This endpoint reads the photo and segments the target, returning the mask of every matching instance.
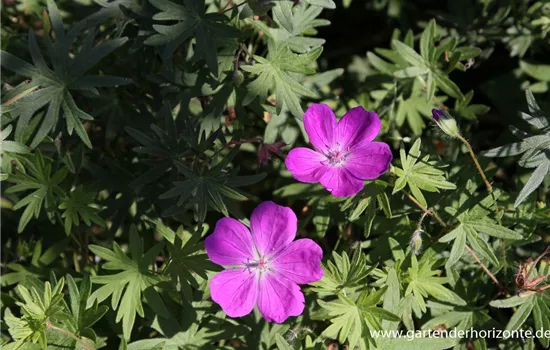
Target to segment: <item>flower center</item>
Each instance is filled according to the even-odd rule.
[[[350,153],[349,150],[342,150],[338,144],[337,146],[331,149],[329,149],[326,155],[328,163],[332,166],[342,166],[346,161],[347,157]]]
[[[265,257],[261,257],[258,259],[254,259],[250,260],[246,263],[245,264],[246,267],[252,271],[262,272],[266,272],[270,269],[269,264],[266,258]]]

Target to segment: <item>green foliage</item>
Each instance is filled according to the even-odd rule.
[[[94,193],[85,192],[82,185],[81,185],[69,194],[59,206],[59,209],[64,209],[62,216],[64,218],[66,235],[69,235],[73,226],[77,225],[82,219],[88,227],[91,225],[91,221],[104,227],[105,223],[104,220],[97,214],[98,210],[90,205],[93,201],[96,194]]]
[[[515,208],[520,204],[541,185],[545,177],[550,172],[550,159],[548,156],[548,152],[550,145],[550,136],[548,132],[549,123],[540,108],[537,104],[531,91],[526,90],[527,102],[530,114],[521,112],[520,116],[533,127],[537,129],[540,133],[534,135],[522,131],[510,125],[510,131],[521,141],[495,148],[484,153],[485,157],[505,157],[523,154],[521,158],[518,162],[519,165],[526,168],[535,168],[531,176],[524,186],[517,198],[514,204]]]
[[[262,180],[263,175],[248,177],[238,176],[224,170],[224,166],[230,158],[226,158],[221,162],[215,165],[210,169],[200,174],[193,173],[179,162],[176,165],[186,179],[183,181],[174,182],[174,187],[165,193],[161,194],[159,198],[164,199],[179,197],[176,205],[167,210],[168,213],[173,213],[181,208],[196,207],[195,211],[199,225],[204,222],[209,207],[228,216],[229,210],[226,204],[228,200],[233,200],[242,201],[247,200],[246,196],[237,190],[227,185],[237,187]]]
[[[444,208],[448,213],[458,220],[459,224],[450,232],[439,239],[439,241],[444,243],[454,241],[446,266],[451,267],[460,259],[468,242],[474,251],[495,265],[500,265],[494,253],[480,233],[497,238],[512,240],[521,240],[523,236],[511,229],[501,226],[493,219],[487,216],[494,207],[495,195],[490,195],[481,200],[477,203],[473,204],[472,197],[472,187],[470,183],[467,192],[461,195],[458,203],[459,211],[452,207]]]
[[[80,281],[80,285],[78,287],[71,275],[66,276],[69,294],[70,302],[69,312],[63,322],[69,331],[73,332],[75,335],[79,335],[95,341],[97,340],[97,336],[92,327],[98,321],[105,315],[109,308],[105,305],[98,306],[97,301],[90,306],[87,305],[90,296],[92,283],[88,274]]]
[[[322,279],[314,284],[314,290],[319,293],[324,293],[330,295],[343,293],[345,295],[349,292],[354,291],[364,285],[364,281],[372,270],[374,268],[369,268],[366,264],[366,259],[365,255],[361,254],[359,250],[354,251],[351,261],[346,252],[341,255],[333,251],[333,259],[327,262],[327,266],[323,266],[325,273]]]
[[[439,189],[456,189],[455,185],[445,180],[443,171],[434,166],[438,163],[434,161],[429,161],[429,154],[421,158],[420,153],[421,140],[419,138],[413,145],[409,151],[408,155],[406,155],[404,149],[400,149],[401,164],[402,168],[395,167],[393,172],[398,176],[392,193],[396,193],[408,185],[412,194],[422,205],[427,206],[427,202],[421,190],[432,192],[439,192]]]
[[[47,344],[47,330],[52,322],[58,321],[63,311],[63,296],[62,292],[64,285],[64,279],[60,279],[53,289],[50,282],[45,282],[43,292],[34,287],[30,290],[22,285],[17,286],[18,293],[23,301],[16,304],[22,308],[22,317],[18,318],[10,314],[6,315],[6,322],[9,327],[11,336],[16,340],[15,348],[21,348],[26,342],[37,343],[44,349]]]
[[[1,349],[310,349],[537,349],[550,347],[548,338],[518,339],[432,337],[425,332],[437,330],[550,330],[550,265],[541,253],[549,240],[550,214],[548,206],[550,128],[548,121],[550,70],[548,63],[550,20],[549,1],[323,0],[109,0],[77,1],[27,0],[2,2],[0,171],[2,220],[1,304]],[[209,282],[223,268],[211,262],[203,242],[223,216],[248,224],[254,207],[268,199],[292,209],[298,218],[296,237],[312,239],[323,249],[323,279],[300,287],[305,299],[304,312],[279,324],[267,322],[256,307],[249,315],[231,319],[211,297]],[[313,148],[301,118],[311,103],[326,103],[339,118],[356,105],[378,114],[382,125],[374,141],[388,144],[394,156],[390,168],[377,179],[365,181],[362,190],[348,198],[332,197],[320,183],[303,183],[294,179],[284,164],[287,153],[299,147]],[[431,116],[433,107],[453,117],[461,138],[447,139]]]
[[[506,325],[506,330],[513,331],[519,329],[528,319],[531,314],[534,321],[534,329],[549,329],[550,325],[550,304],[547,291],[531,294],[528,292],[525,294],[511,297],[507,299],[493,300],[490,305],[496,308],[516,308],[515,312]],[[528,277],[536,278],[542,276],[547,276],[550,271],[550,265],[546,262],[539,267],[533,269],[534,274]],[[544,347],[550,346],[550,339],[544,337],[540,341]]]
[[[158,34],[155,34],[145,40],[145,44],[152,45],[166,45],[163,55],[169,57],[182,42],[194,36],[196,40],[195,54],[196,59],[204,59],[209,69],[214,75],[218,76],[218,63],[216,42],[215,38],[223,38],[228,39],[238,37],[239,31],[235,28],[226,24],[228,18],[224,14],[216,13],[206,13],[205,2],[188,0],[183,2],[184,6],[179,5],[168,0],[150,0],[151,4],[162,11],[153,16],[153,20],[160,21],[176,21],[179,23],[172,25],[166,25],[156,24],[152,26]]]
[[[116,322],[123,321],[123,331],[125,338],[129,339],[135,321],[136,313],[142,317],[144,316],[144,310],[142,302],[142,294],[154,312],[164,317],[168,317],[168,311],[160,296],[154,287],[163,281],[163,277],[156,274],[148,268],[163,247],[163,243],[158,243],[144,253],[142,241],[134,225],[130,232],[130,258],[124,253],[118,244],[114,242],[112,251],[96,245],[90,245],[90,250],[99,257],[107,261],[102,267],[107,270],[123,270],[115,275],[100,275],[93,278],[91,282],[104,285],[93,292],[88,300],[88,305],[95,302],[101,302],[111,296],[111,307],[117,311]]]
[[[365,222],[364,227],[364,233],[366,238],[368,237],[371,231],[373,222],[375,218],[377,207],[383,210],[386,217],[391,218],[392,214],[389,198],[385,191],[388,184],[377,179],[376,181],[368,183],[361,192],[345,201],[342,205],[342,210],[346,210],[356,205],[349,217],[349,221],[354,221],[363,216]]]
[[[128,38],[118,38],[99,45],[93,46],[95,33],[91,28],[79,52],[73,57],[69,57],[70,49],[79,32],[74,30],[65,32],[60,12],[53,0],[48,0],[49,20],[55,36],[54,42],[47,36],[46,45],[50,57],[52,69],[48,66],[37,43],[34,32],[29,30],[29,49],[34,65],[29,64],[7,52],[1,51],[2,66],[22,76],[29,78],[31,82],[26,82],[18,86],[3,97],[3,104],[8,106],[2,113],[9,113],[8,120],[18,118],[15,133],[16,140],[23,141],[31,131],[27,125],[36,112],[43,108],[47,109],[41,124],[31,143],[31,147],[36,147],[50,132],[57,123],[62,110],[65,119],[67,131],[70,136],[74,131],[88,147],[92,147],[90,140],[80,120],[92,120],[93,118],[77,106],[70,91],[75,90],[92,95],[99,96],[98,87],[107,87],[130,83],[128,79],[103,75],[85,75],[91,68],[106,56],[126,42]]]
[[[14,141],[6,140],[10,135],[12,131],[12,125],[8,125],[4,130],[0,131],[0,180],[3,181],[7,179],[12,171],[12,163],[16,163],[21,165],[21,163],[18,159],[17,154],[28,154],[30,151],[30,149],[24,145],[18,142]]]
[[[408,269],[405,279],[408,283],[404,295],[406,300],[408,295],[410,300],[406,302],[414,312],[418,315],[426,311],[426,306],[425,299],[428,295],[442,301],[453,302],[460,305],[464,303],[458,296],[458,298],[448,289],[442,285],[446,283],[447,279],[443,277],[439,277],[441,271],[434,269],[434,265],[437,261],[430,252],[425,252],[420,262],[415,255],[411,253],[411,265]],[[410,311],[403,313],[405,314],[410,313]]]
[[[52,174],[52,159],[44,158],[40,152],[36,152],[29,158],[24,159],[24,164],[27,171],[16,170],[16,173],[9,176],[8,181],[17,184],[9,188],[9,193],[15,193],[24,191],[33,190],[33,192],[29,194],[18,202],[13,209],[16,210],[26,207],[19,221],[18,232],[21,232],[33,217],[38,218],[44,206],[49,216],[55,207],[55,197],[64,195],[59,185],[67,175],[68,169],[64,167]]]
[[[388,311],[376,306],[381,301],[386,289],[382,288],[371,294],[364,292],[361,294],[356,302],[342,295],[338,295],[338,300],[330,302],[319,301],[321,307],[327,310],[332,324],[324,330],[322,336],[337,339],[342,343],[347,339],[349,343],[349,347],[353,349],[357,344],[362,349],[368,348],[368,342],[374,341],[369,330],[380,330],[380,320],[396,321],[400,320],[397,316]]]
[[[157,229],[170,243],[167,247],[170,255],[170,259],[165,268],[165,273],[171,276],[172,280],[178,282],[186,298],[192,299],[192,291],[191,287],[199,288],[199,280],[208,280],[207,270],[216,270],[217,266],[210,262],[203,250],[203,245],[200,241],[202,235],[194,234],[184,231],[183,226],[179,227],[176,233],[169,228],[164,226],[160,220],[157,224]],[[203,234],[208,231],[204,229]]]
[[[259,96],[264,99],[268,96],[269,92],[274,92],[277,96],[276,113],[280,114],[284,105],[295,116],[299,118],[303,115],[303,111],[300,105],[300,97],[305,96],[314,97],[313,93],[306,88],[290,76],[289,73],[310,74],[315,73],[314,69],[307,67],[319,57],[322,51],[320,48],[311,51],[305,54],[296,54],[291,51],[288,46],[282,44],[270,43],[269,51],[269,55],[265,58],[258,56],[253,56],[257,63],[252,66],[243,66],[242,69],[257,77],[248,85],[248,93],[243,102],[246,105]]]

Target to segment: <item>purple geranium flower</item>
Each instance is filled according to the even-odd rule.
[[[381,127],[380,119],[375,112],[368,112],[362,107],[356,107],[350,110],[337,122],[336,118],[330,107],[324,104],[312,104],[304,115],[303,119],[305,130],[315,150],[304,148],[296,148],[290,151],[285,161],[286,165],[296,180],[308,183],[320,182],[325,188],[335,196],[340,197],[350,196],[359,192],[364,186],[363,180],[371,180],[376,178],[387,171],[392,159],[392,154],[388,144],[372,141],[377,135]]]
[[[210,285],[212,299],[221,306],[225,313],[231,317],[239,317],[249,314],[257,303],[260,312],[267,321],[283,322],[290,316],[299,316],[304,310],[304,297],[298,285],[318,281],[323,275],[323,270],[320,265],[323,253],[321,248],[312,239],[300,239],[294,242],[297,229],[297,217],[291,209],[269,201],[261,203],[254,211],[250,221],[250,230],[237,220],[230,218],[223,218],[218,221],[214,231],[205,241],[205,249],[210,259],[216,264],[233,267],[219,273],[212,278]]]

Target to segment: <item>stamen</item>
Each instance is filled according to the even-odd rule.
[[[329,165],[334,166],[341,166],[346,163],[347,156],[348,156],[350,152],[350,148],[349,147],[345,150],[341,150],[340,148],[340,144],[338,142],[335,148],[329,149],[326,155]]]
[[[251,259],[247,258],[247,262],[245,265],[247,270],[258,272],[262,273],[267,271],[270,270],[270,269],[268,261],[263,257],[258,258],[260,259]]]

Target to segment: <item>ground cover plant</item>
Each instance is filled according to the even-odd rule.
[[[1,11],[1,266],[0,343],[4,349],[539,349],[550,348],[550,212],[547,205],[550,165],[550,2],[520,0],[58,0],[3,0]]]

